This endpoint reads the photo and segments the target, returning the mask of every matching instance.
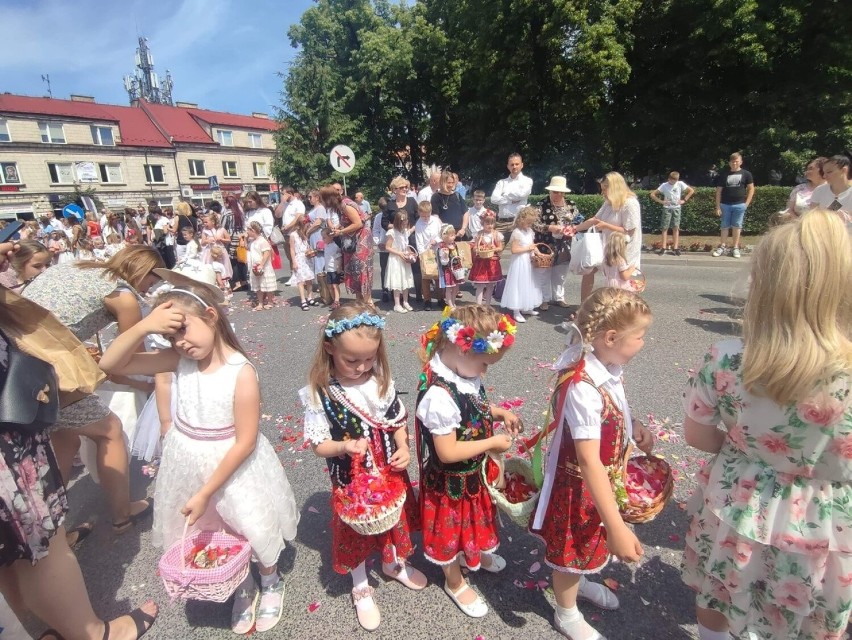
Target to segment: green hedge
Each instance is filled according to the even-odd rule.
[[[704,235],[717,235],[720,229],[719,219],[715,214],[715,187],[698,187],[692,199],[682,207],[681,230],[685,234]],[[785,209],[791,189],[788,187],[756,186],[754,198],[746,213],[744,227],[744,234],[757,235],[766,231],[769,218],[773,213]],[[635,192],[641,204],[643,233],[656,233],[660,231],[660,219],[663,207],[649,198],[649,191],[639,190]],[[574,201],[582,214],[587,218],[593,216],[602,204],[603,200],[601,195],[591,195],[569,194],[568,198]],[[543,194],[529,197],[530,204],[537,204],[547,196]]]

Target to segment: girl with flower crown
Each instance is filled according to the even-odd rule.
[[[333,496],[332,507],[332,566],[339,574],[351,573],[353,582],[352,596],[359,622],[366,630],[375,630],[380,624],[380,613],[373,599],[373,589],[368,583],[365,562],[373,552],[381,552],[383,573],[415,591],[424,589],[428,581],[422,573],[405,562],[414,550],[409,533],[418,527],[419,518],[410,480],[406,471],[410,458],[407,427],[407,412],[396,391],[390,374],[383,334],[384,320],[365,302],[350,302],[333,310],[323,329],[311,369],[309,384],[298,393],[306,410],[304,424],[305,440],[311,444],[316,455],[326,459],[335,492],[353,483],[354,460],[375,472],[399,475],[405,486],[406,498],[398,523],[386,532],[375,535],[361,535],[342,520]]]
[[[617,597],[606,586],[586,579],[584,575],[598,573],[607,565],[611,554],[626,562],[637,562],[643,552],[638,539],[620,517],[617,478],[632,438],[643,452],[650,454],[654,438],[645,426],[632,419],[621,380],[622,368],[641,350],[652,315],[647,305],[637,294],[614,288],[601,288],[592,293],[581,305],[568,347],[553,367],[560,371],[550,409],[556,417],[544,431],[524,443],[529,450],[538,439],[553,433],[538,506],[529,523],[529,531],[545,542],[545,561],[553,570],[553,589],[556,603],[554,624],[557,630],[572,640],[606,640],[584,620],[577,606],[577,598],[583,598],[604,609],[616,609],[619,605]]]
[[[476,572],[480,567],[494,574],[507,566],[505,560],[495,553],[499,543],[496,522],[496,508],[481,480],[481,470],[487,453],[499,454],[509,449],[522,424],[517,416],[488,402],[481,377],[491,365],[500,360],[515,340],[516,325],[512,318],[482,304],[449,310],[445,309],[443,320],[435,325],[421,338],[426,362],[418,394],[416,418],[421,485],[421,513],[425,559],[441,566],[445,575],[444,591],[466,615],[477,618],[486,615],[488,607],[475,591],[470,588],[460,570],[462,566]],[[502,422],[509,433],[494,434],[495,421]]]

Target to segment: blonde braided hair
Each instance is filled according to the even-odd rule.
[[[582,334],[584,343],[591,344],[595,337],[610,330],[618,332],[628,331],[638,325],[641,319],[652,316],[650,308],[644,300],[636,293],[626,290],[610,287],[604,287],[596,290],[587,298],[583,302],[577,314],[576,324]]]

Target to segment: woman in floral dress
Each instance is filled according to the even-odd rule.
[[[369,215],[365,213],[350,199],[341,197],[333,187],[327,186],[320,189],[320,200],[328,212],[330,220],[336,213],[339,217],[339,227],[332,229],[332,236],[336,239],[340,238],[344,265],[344,282],[348,291],[356,296],[357,300],[373,306],[372,295],[374,246]],[[354,241],[354,251],[347,251],[348,245]]]
[[[684,393],[686,440],[693,446],[718,455],[703,470],[689,508],[691,518],[684,555],[683,580],[696,591],[699,637],[703,640],[727,639],[729,630],[738,636],[750,631],[752,638],[780,640],[821,640],[842,638],[852,607],[852,335],[852,310],[847,293],[852,274],[852,243],[840,220],[829,212],[816,209],[796,221],[773,229],[760,243],[753,260],[751,289],[744,316],[743,339],[725,340],[712,346]],[[782,263],[784,277],[777,277]]]

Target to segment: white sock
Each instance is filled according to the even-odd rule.
[[[730,640],[730,635],[728,631],[713,631],[698,623],[699,640]]]
[[[278,583],[280,578],[277,570],[272,573],[268,575],[260,573],[261,588],[264,589],[273,586]]]
[[[365,562],[362,562],[354,569],[351,572],[353,583],[353,589],[361,589],[369,586],[366,570]]]
[[[574,622],[581,619],[582,615],[576,605],[574,607],[568,608],[562,607],[557,604],[555,606],[556,616],[563,622],[567,623]]]

